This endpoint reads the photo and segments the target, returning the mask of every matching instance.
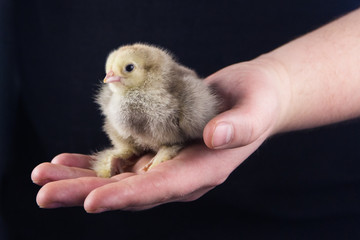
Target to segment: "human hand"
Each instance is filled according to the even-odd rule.
[[[245,146],[257,140],[266,138],[271,135],[282,131],[285,126],[286,113],[291,96],[286,72],[282,65],[273,59],[265,55],[250,62],[239,63],[225,68],[208,77],[207,80],[209,84],[213,86],[222,97],[225,111],[217,116],[208,123],[204,130],[204,141],[209,148],[218,149],[235,148]]]
[[[124,173],[108,178],[97,177],[94,171],[88,169],[91,158],[85,155],[73,154],[62,154],[54,158],[53,163],[43,163],[36,167],[32,174],[32,178],[35,183],[43,185],[37,196],[37,204],[43,208],[51,208],[77,206],[83,206],[88,213],[97,213],[112,210],[144,210],[165,203],[177,201],[191,201],[198,198],[216,186],[222,183],[236,166],[238,159],[246,159],[257,147],[257,143],[247,147],[241,152],[234,150],[211,150],[203,144],[199,143],[182,150],[180,154],[170,161],[165,162],[144,173],[141,169],[153,156],[147,155],[141,158],[130,172]]]
[[[43,186],[38,193],[37,202],[40,207],[49,208],[83,205],[87,212],[94,213],[110,210],[124,209],[139,210],[151,208],[164,203],[178,201],[191,201],[197,199],[216,186],[224,182],[231,172],[259,147],[263,141],[277,129],[282,110],[281,99],[282,101],[280,75],[267,60],[257,60],[253,62],[237,64],[226,68],[214,74],[205,80],[215,87],[224,100],[224,112],[209,122],[204,131],[204,140],[208,148],[202,143],[197,143],[183,149],[174,159],[163,163],[147,172],[140,170],[151,159],[150,155],[142,156],[130,171],[108,178],[98,178],[94,171],[90,170],[91,156],[75,154],[62,154],[54,158],[52,163],[42,163],[33,170],[32,179],[35,183]],[[230,132],[225,128],[230,125]]]

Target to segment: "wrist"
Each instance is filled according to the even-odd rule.
[[[273,117],[272,123],[269,129],[269,136],[279,133],[283,132],[288,131],[289,116],[291,115],[291,108],[292,94],[290,81],[288,72],[283,62],[279,60],[271,53],[264,54],[253,60],[257,64],[258,64],[267,72],[269,84],[271,86],[274,96],[275,101],[277,102],[275,110]]]

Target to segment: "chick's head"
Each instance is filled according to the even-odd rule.
[[[126,45],[110,53],[106,62],[106,75],[104,82],[110,84],[110,89],[114,92],[119,92],[147,85],[151,83],[156,75],[161,75],[161,73],[171,58],[167,53],[162,50],[155,47],[143,44],[136,44],[132,45]]]

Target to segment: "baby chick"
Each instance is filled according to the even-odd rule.
[[[94,160],[92,167],[100,177],[109,177],[122,172],[127,167],[133,164],[133,156],[139,156],[149,150],[156,153],[155,157],[142,169],[146,171],[165,161],[175,157],[186,141],[202,137],[202,133],[206,123],[218,113],[218,100],[212,90],[199,78],[195,72],[177,63],[168,51],[149,45],[141,44],[123,46],[109,54],[106,63],[106,75],[103,86],[97,96],[97,101],[105,118],[104,128],[114,147],[99,152],[93,156]]]

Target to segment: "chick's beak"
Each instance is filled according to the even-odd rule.
[[[121,76],[116,76],[113,71],[109,71],[103,81],[105,83],[120,82],[121,82]]]

